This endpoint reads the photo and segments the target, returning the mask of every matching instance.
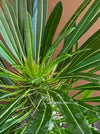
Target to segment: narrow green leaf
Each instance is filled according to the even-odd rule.
[[[41,64],[41,69],[42,67],[48,58],[49,58],[49,62],[51,62],[51,58],[59,44],[62,40],[74,30],[74,27],[73,27],[69,29],[68,30],[63,32],[56,40],[48,50],[46,53],[45,58],[44,56],[43,60]]]
[[[26,86],[20,86],[10,85],[6,85],[0,84],[0,87],[6,88],[17,89],[25,87]]]
[[[21,110],[18,112],[15,111],[15,115],[14,113],[13,116],[11,116],[8,120],[7,118],[6,123],[10,122],[17,119],[19,115],[20,117],[22,113],[23,115],[25,111],[25,109],[23,110],[24,109]]]
[[[31,18],[33,14],[33,10],[34,0],[27,0],[27,9],[31,16]]]
[[[72,98],[74,99],[75,98],[84,92],[84,90],[82,90],[80,91],[74,95],[73,96]]]
[[[33,16],[32,21],[33,31],[34,45],[34,56],[36,61],[39,61],[40,49],[41,43],[42,31],[43,17],[43,1],[37,0],[35,0],[34,3],[33,12]]]
[[[27,0],[18,0],[18,22],[20,31],[23,39],[24,39],[24,24],[25,18],[27,11]]]
[[[23,89],[16,91],[11,93],[0,96],[0,101],[2,101],[2,99],[15,95],[17,95],[23,91]]]
[[[5,84],[6,81],[6,84],[13,85],[13,82],[8,78],[1,77],[3,78],[1,78],[2,84]],[[0,67],[5,69],[6,67],[4,63],[0,57]]]
[[[0,56],[0,67],[5,68],[7,67],[5,65],[4,62]]]
[[[60,20],[62,13],[62,2],[60,2],[62,1],[58,2],[51,14],[47,22],[44,33],[43,40],[42,42],[40,56],[41,54],[41,62],[44,56],[45,56],[47,51],[48,51],[51,46],[53,38],[55,33]]]
[[[79,107],[82,111],[84,115],[89,122],[89,124],[92,124],[100,119],[100,106],[93,106],[83,102],[78,101],[78,103],[77,103]]]
[[[0,7],[0,32],[6,44],[10,50],[19,62],[21,63],[18,50],[15,42],[13,38],[13,36],[8,24],[4,15]]]
[[[0,116],[0,126],[9,118],[12,113],[12,109],[17,106],[18,102],[19,102],[19,98],[17,99],[13,102],[9,104],[1,111]]]
[[[84,49],[88,48],[91,49],[87,52],[84,52],[75,56],[76,57],[73,57],[71,61],[70,60],[71,64],[68,68],[66,72],[67,73],[74,72],[76,69],[76,71],[80,70],[79,71],[87,69],[92,67],[99,66],[100,61],[99,63],[100,56],[99,55],[100,51],[98,43],[99,45],[100,41],[100,30],[99,30],[91,36],[80,48],[81,50]],[[77,65],[77,70],[76,68]]]
[[[11,92],[0,88],[0,92],[5,93],[3,94],[7,93],[9,93]]]
[[[75,73],[77,74],[63,76],[62,77],[58,77],[58,80],[60,78],[61,79],[65,79],[74,78],[84,80],[89,81],[93,83],[99,84],[100,86],[100,75],[88,73]]]
[[[90,24],[93,19],[98,13],[100,10],[100,1],[99,0],[95,0],[91,7],[89,9],[84,16],[80,22],[77,26],[73,33],[69,39],[66,43],[66,46],[63,48],[62,52],[68,52],[69,50],[74,44],[81,36],[84,31],[84,29],[86,29],[89,24]]]
[[[8,50],[4,45],[1,40],[0,42],[0,55],[2,55],[3,58],[9,62],[7,63],[11,63],[9,64],[14,65],[18,63],[16,61]],[[0,56],[0,57],[1,57],[2,56]]]
[[[100,66],[98,66],[89,71],[91,73],[92,73],[96,72],[100,70]]]
[[[91,90],[86,90],[85,92],[84,90],[82,97],[79,99],[83,99],[88,98],[92,95],[93,91],[94,90],[89,91]]]
[[[85,32],[86,34],[86,30],[87,32],[89,28],[98,20],[100,16],[100,12],[97,13],[97,14],[89,24],[82,34],[81,37]]]
[[[48,129],[51,117],[52,113],[52,110],[50,105],[48,104],[42,104],[39,109],[39,111],[38,111],[36,116],[35,117],[34,121],[31,127],[28,132],[30,134],[34,133],[35,134],[41,134],[39,133],[43,134],[47,134]]]
[[[87,84],[80,86],[75,87],[74,90],[100,90],[100,85],[96,85],[95,83],[90,83],[88,84]]]
[[[2,0],[2,4],[4,12],[6,16],[6,18],[8,22],[10,29],[13,35],[14,39],[15,40],[21,55],[22,56],[25,61],[26,59],[24,53],[25,55],[25,51],[23,47],[24,47],[22,37],[18,26],[16,16],[14,11],[10,3],[6,0]]]
[[[21,117],[13,121],[6,123],[1,127],[0,128],[0,134],[4,134],[6,132],[14,126],[19,122],[20,122],[28,116],[33,110],[33,108],[31,108],[28,112]]]
[[[18,0],[11,0],[11,3],[15,13],[17,20],[18,23]]]
[[[89,128],[89,126],[81,111],[78,106],[73,100],[68,97],[63,93],[62,94],[60,90],[60,94],[54,91],[49,91],[51,96],[52,96],[54,100],[57,104],[64,118],[68,124],[68,125],[70,128],[72,132],[72,133],[77,134],[92,134]]]
[[[25,97],[27,93],[28,93],[30,89],[28,90],[21,96],[11,103],[10,103],[4,108],[2,110],[0,114],[0,122],[1,120],[0,125],[2,125],[6,120],[6,118],[7,120],[14,111],[15,113],[16,107],[17,106],[19,101],[24,97]]]
[[[0,67],[0,77],[4,77],[13,79],[13,80],[26,81],[25,78],[20,77],[20,76],[13,73],[7,70]]]
[[[26,43],[27,47],[26,45],[27,51],[27,55],[29,63],[33,65],[33,37],[32,26],[32,22],[31,17],[28,12],[27,12],[25,20],[25,31]]]
[[[82,102],[100,102],[100,96],[95,96],[97,97],[91,97],[79,100]]]
[[[28,122],[22,131],[21,130],[21,134],[24,134],[28,127],[31,122],[32,118],[31,120],[30,118]]]
[[[66,24],[60,34],[71,27],[75,22],[84,9],[85,9],[92,0],[84,0],[77,10],[75,12],[68,22]]]
[[[100,134],[98,131],[99,130],[90,129],[92,130],[92,134]]]
[[[96,54],[98,55],[94,55],[93,57],[89,58],[78,65],[74,67],[73,68],[73,69],[69,71],[69,73],[82,71],[85,70],[95,67],[100,66],[100,54]],[[87,51],[87,53],[88,53],[88,52]]]
[[[39,62],[40,58],[40,53],[41,41],[42,43],[45,28],[47,13],[47,8],[48,0],[44,0],[42,1],[38,0],[34,0],[33,14],[33,18],[32,23],[33,21],[32,25],[33,23],[33,29],[34,43],[34,54],[35,60]]]
[[[46,65],[46,66],[41,73],[42,75],[46,72],[48,72],[48,74],[52,71],[54,70],[58,63],[59,63],[72,56],[79,53],[86,51],[87,50],[82,50],[80,51],[81,50],[67,54],[65,53],[58,55],[60,56],[56,56],[58,57],[56,58]],[[59,76],[59,73],[58,74]]]
[[[56,71],[58,72],[62,70],[66,64],[67,63],[69,62],[71,58],[69,58],[65,60],[59,64],[58,65]],[[72,33],[72,31],[69,35],[64,38],[64,42],[63,47],[67,44],[66,43],[70,37]],[[74,28],[73,30],[74,30],[76,26],[76,22],[71,26],[71,28],[75,27]],[[73,51],[73,49],[74,45],[69,51],[68,53],[72,53]],[[78,45],[78,40],[77,43]],[[65,30],[64,29],[64,31],[65,31]],[[64,32],[63,31],[63,33],[64,33]],[[60,33],[60,35],[61,35],[61,34]],[[61,55],[61,52],[60,53]]]
[[[28,98],[27,98],[17,106],[16,107],[12,109],[12,113],[13,112],[17,110],[20,110],[26,103],[28,100]],[[10,120],[11,121],[12,121],[11,117]]]
[[[45,29],[47,18],[47,12],[48,4],[48,0],[43,0],[43,16],[42,29],[42,33],[41,40],[43,40],[43,37]]]

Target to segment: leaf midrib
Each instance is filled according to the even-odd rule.
[[[64,101],[63,101],[62,97],[58,94],[56,92],[52,91],[53,92],[56,94],[57,94],[57,95],[62,101],[64,105],[65,103],[65,105],[72,116],[78,127],[82,133],[82,134],[86,134],[84,132],[79,125],[77,121],[73,115],[71,111]]]

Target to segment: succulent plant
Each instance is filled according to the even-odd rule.
[[[11,0],[11,4],[7,0],[2,0],[3,11],[0,7],[0,33],[4,41],[0,41],[0,134],[45,134],[95,134],[100,133],[89,126],[100,119],[100,105],[94,106],[86,102],[100,102],[100,96],[91,97],[92,92],[100,89],[100,75],[94,73],[100,69],[100,29],[97,31],[80,47],[78,41],[100,17],[100,0],[95,0],[83,17],[79,23],[76,23],[79,16],[82,12],[88,5],[92,0],[84,0],[83,2],[70,19],[66,24],[60,33],[55,41],[53,43],[53,38],[61,18],[63,5],[60,0],[55,7],[47,20],[47,14],[48,0]],[[51,59],[62,40],[64,40],[63,48],[62,49],[55,59]],[[74,86],[77,81],[82,80],[88,81],[88,84],[83,84],[80,86]],[[69,92],[77,90],[78,92],[70,98]],[[81,95],[80,99],[76,98]],[[7,67],[9,64],[10,68]]]

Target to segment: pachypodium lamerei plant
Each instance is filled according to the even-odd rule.
[[[94,90],[100,90],[100,75],[94,73],[100,69],[100,29],[96,32],[79,48],[78,41],[99,18],[100,16],[100,0],[95,0],[92,4],[79,23],[77,25],[76,21],[79,16],[92,0],[84,0],[83,2],[71,18],[66,24],[60,33],[57,39],[53,42],[53,38],[58,25],[61,18],[62,12],[62,3],[60,0],[56,5],[47,21],[47,12],[48,0],[11,0],[11,4],[6,0],[2,0],[3,11],[0,7],[0,33],[4,41],[0,41],[0,134],[45,134],[95,134],[100,133],[89,126],[100,119],[100,105],[92,106],[86,102],[100,102],[100,96],[90,97]],[[52,57],[56,50],[58,46],[64,38],[64,44],[62,49],[56,58],[52,60]],[[83,80],[88,81],[88,84],[83,84],[80,86],[74,86],[79,80]],[[80,91],[74,95],[75,96],[70,97],[69,93],[75,90]],[[80,95],[83,96],[79,99],[75,98]],[[11,68],[7,68],[8,64],[9,64]],[[8,63],[5,65],[5,61]]]

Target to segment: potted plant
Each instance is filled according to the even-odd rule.
[[[47,10],[47,4],[48,0],[11,0],[11,4],[6,0],[2,0],[3,11],[0,7],[0,32],[6,44],[6,47],[2,41],[0,41],[0,134],[45,134],[96,134],[100,133],[93,129],[90,125],[100,119],[100,105],[94,106],[87,103],[88,102],[100,102],[100,96],[90,97],[93,91],[100,90],[100,75],[94,73],[100,69],[100,29],[96,32],[79,48],[78,41],[84,33],[85,34],[88,30],[96,21],[100,16],[100,0],[95,0],[91,6],[77,25],[76,21],[79,16],[91,1],[92,0],[84,0],[83,2],[71,18],[66,24],[59,35],[57,39],[53,42],[53,38],[58,25],[61,18],[62,12],[62,3],[63,2],[59,1],[53,10],[47,21],[46,22]],[[61,51],[56,58],[52,60],[52,56],[60,43],[64,38],[64,43],[63,47]],[[84,84],[80,86],[74,86],[75,83],[80,80],[84,80],[89,82],[88,84]],[[75,96],[70,97],[69,93],[75,90],[80,91],[74,95]],[[81,95],[80,99],[75,98],[80,95]],[[10,69],[6,67],[9,63]],[[89,69],[89,71],[84,72],[84,71]]]

